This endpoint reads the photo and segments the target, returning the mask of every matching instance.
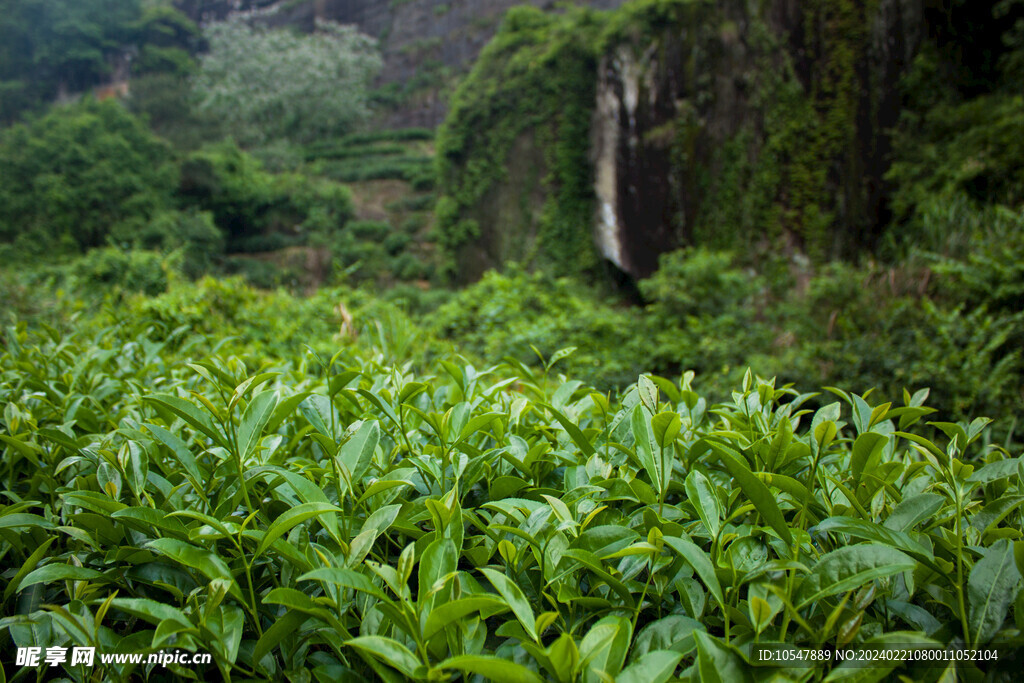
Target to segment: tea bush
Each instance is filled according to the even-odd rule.
[[[1022,616],[1024,466],[1020,457],[985,442],[987,419],[946,423],[926,405],[927,390],[884,403],[835,389],[835,401],[810,411],[810,395],[747,374],[727,401],[714,405],[693,390],[689,372],[677,381],[645,375],[617,396],[514,364],[481,369],[446,357],[407,363],[402,332],[328,355],[295,352],[282,362],[257,351],[231,356],[219,338],[181,328],[161,339],[131,325],[66,335],[21,324],[4,329],[1,362],[0,552],[5,564],[0,630],[13,646],[93,646],[101,652],[153,652],[169,648],[213,654],[209,670],[169,665],[166,673],[130,664],[110,664],[101,675],[114,680],[171,675],[254,679],[579,681],[754,680],[773,676],[806,680],[961,677],[1011,681],[1019,669]],[[994,661],[948,661],[929,667],[887,660],[868,670],[836,661],[834,653],[852,648],[937,649],[977,646],[998,656]],[[829,660],[813,668],[757,662],[756,651],[767,645],[829,648]],[[84,682],[98,672],[64,663],[60,675]]]
[[[642,364],[651,356],[640,317],[626,308],[617,309],[586,292],[567,278],[555,279],[540,273],[530,274],[513,265],[504,275],[491,271],[479,282],[456,294],[430,317],[429,329],[432,335],[454,342],[465,352],[480,358],[513,357],[517,363],[536,365],[540,356],[547,358],[568,344],[576,348],[563,362],[567,372],[604,389],[628,384],[640,371]]]
[[[159,294],[166,290],[168,283],[167,273],[159,254],[149,251],[124,251],[111,247],[91,251],[71,264],[69,269],[73,281],[72,286],[83,291],[102,291],[111,287],[124,292],[136,292],[151,296]]]
[[[903,387],[931,386],[933,406],[955,419],[967,419],[980,413],[1001,416],[997,430],[1005,434],[1022,406],[1024,315],[1010,301],[1018,302],[1020,257],[1024,254],[1012,220],[1003,224],[1005,229],[973,232],[971,249],[947,256],[919,252],[898,267],[869,262],[857,266],[835,263],[812,270],[794,263],[775,275],[770,262],[759,272],[744,267],[731,255],[701,248],[664,256],[661,269],[639,287],[648,301],[640,323],[646,331],[645,366],[665,375],[695,369],[702,388],[716,401],[724,398],[748,365],[761,374],[803,386],[836,385],[878,389],[887,400],[898,397]]]

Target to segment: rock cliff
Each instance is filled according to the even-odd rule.
[[[460,266],[469,254],[477,261],[460,270],[471,274],[499,264],[510,255],[499,246],[514,242],[517,254],[543,253],[529,245],[545,234],[544,216],[557,215],[566,202],[590,201],[592,231],[577,233],[571,251],[592,251],[633,279],[652,274],[662,253],[686,244],[698,243],[743,250],[765,243],[821,259],[847,255],[874,242],[887,218],[886,170],[890,161],[888,132],[900,117],[899,80],[913,59],[924,30],[923,0],[790,0],[694,2],[683,0],[637,0],[598,20],[602,24],[594,39],[590,97],[589,166],[578,174],[589,179],[590,197],[565,192],[565,178],[539,174],[540,202],[529,199],[539,191],[506,174],[485,192],[467,192],[469,177],[460,170],[480,165],[483,154],[501,156],[513,149],[506,142],[477,140],[473,145],[438,146],[449,175],[441,178],[440,230],[448,229]],[[481,246],[495,231],[479,228],[483,201],[513,189],[521,193],[522,201],[503,200],[515,215],[500,218],[506,226],[521,225],[517,238],[506,236]],[[477,136],[486,137],[506,124],[481,101],[454,109],[445,129],[458,130],[485,121]],[[506,78],[490,64],[479,64],[466,83],[499,99]],[[580,103],[566,96],[564,106],[525,132],[544,150],[566,109]],[[517,139],[515,154],[529,154],[529,146]],[[520,93],[520,98],[541,97],[538,93]],[[498,38],[514,44],[512,35]],[[515,53],[503,58],[516,63]]]
[[[656,270],[658,255],[681,244],[701,242],[728,248],[767,238],[784,238],[817,257],[843,256],[871,241],[886,218],[884,174],[890,149],[887,134],[899,117],[898,80],[910,63],[922,34],[922,9],[918,0],[887,0],[878,2],[777,0],[758,5],[746,2],[688,3],[679,6],[668,23],[660,23],[639,12],[635,17],[643,31],[620,31],[607,38],[598,66],[593,148],[596,171],[596,243],[604,257],[629,274],[642,278]]]

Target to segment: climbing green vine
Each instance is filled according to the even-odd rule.
[[[596,36],[602,21],[598,13],[574,9],[560,15],[550,15],[529,7],[511,9],[497,34],[453,96],[449,116],[439,130],[437,148],[440,197],[437,207],[438,236],[447,257],[446,269],[451,276],[460,250],[480,233],[481,201],[501,181],[516,180],[522,194],[511,204],[519,216],[494,216],[500,225],[523,224],[537,239],[529,253],[538,265],[549,265],[561,271],[579,273],[594,265],[596,258],[589,244],[593,192],[588,160],[590,113],[593,109],[596,75]],[[508,163],[516,141],[522,135],[532,136],[537,147],[543,150],[543,169],[531,177],[509,179]],[[538,208],[530,198],[539,182],[546,200]]]

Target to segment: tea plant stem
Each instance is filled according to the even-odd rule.
[[[447,491],[447,471],[450,461],[451,454],[450,453],[450,446],[446,445],[442,453],[441,474],[441,495],[444,495]]]
[[[260,637],[262,637],[263,633],[257,608],[257,604],[254,590],[252,573],[251,569],[252,565],[250,561],[245,563],[246,574],[251,604],[249,608],[253,618],[254,624]]]
[[[643,608],[643,604],[646,598],[647,593],[655,571],[655,558],[652,556],[649,561],[650,565],[648,569],[648,575],[635,612],[632,622],[632,627],[631,632],[635,633],[640,614]]]
[[[965,604],[963,588],[964,581],[963,574],[963,533],[962,526],[963,508],[962,489],[953,481],[957,514],[955,524],[957,543],[956,547],[957,561],[957,579],[955,589],[956,591],[961,624],[965,644],[971,644],[971,639]]]
[[[234,458],[239,479],[239,486],[241,487],[247,510],[250,514],[255,511],[250,498],[247,485],[244,476],[244,468],[241,457],[237,450],[237,446],[233,444],[234,450]]]
[[[338,499],[338,504],[344,507],[347,514],[348,507],[345,503],[345,498],[342,492],[341,475],[337,460],[337,453],[331,460],[331,464],[335,477],[335,482]],[[347,540],[349,537],[349,515],[344,513],[342,520],[342,527]]]
[[[821,457],[821,449],[819,445],[816,450],[806,484],[807,495],[795,520],[795,527],[802,528],[814,489],[818,467]],[[778,636],[778,640],[785,640],[788,627],[791,618],[787,610],[783,617]],[[791,569],[787,577],[787,595],[793,595],[795,574]],[[792,554],[793,560],[798,560],[800,552],[800,542],[798,537],[794,536]]]
[[[400,403],[398,407],[399,425],[402,437],[406,447],[406,452],[411,456],[413,451],[409,440],[405,423],[405,407],[404,403]]]
[[[817,472],[821,457],[821,446],[817,447],[815,454],[806,484],[807,495],[804,500],[799,513],[796,519],[796,524],[797,528],[803,528],[803,524],[809,507],[810,501],[813,496],[815,487]],[[798,541],[794,539],[794,558],[796,555]]]
[[[244,467],[241,454],[238,447],[237,428],[234,424],[229,413],[225,420],[217,420],[221,423],[222,428],[229,438],[229,444],[234,458],[239,479],[239,485],[242,490],[248,514],[254,512],[244,475]]]

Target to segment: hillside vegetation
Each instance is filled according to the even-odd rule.
[[[1020,417],[1024,411],[1024,101],[1016,91],[1024,58],[1024,6],[1014,0],[932,3],[894,19],[887,3],[814,0],[791,16],[769,3],[633,0],[617,10],[514,8],[453,94],[439,130],[379,127],[401,98],[373,84],[380,59],[373,39],[330,23],[276,28],[264,15],[198,26],[164,0],[11,1],[0,22],[0,641],[7,649],[96,647],[99,653],[210,652],[213,664],[18,664],[3,658],[0,679],[392,681],[1015,680],[1024,648],[1024,474]],[[906,31],[904,57],[878,53],[878,38]],[[618,222],[618,254],[600,231],[609,210]],[[599,122],[616,110],[617,133]]]
[[[728,679],[858,671],[836,661],[810,671],[778,663],[755,666],[759,645],[943,649],[946,645],[989,646],[995,661],[873,668],[873,680],[898,672],[920,680],[967,669],[1010,675],[1020,602],[1023,461],[987,441],[987,420],[947,423],[927,405],[927,390],[882,403],[834,388],[822,408],[808,409],[810,395],[746,375],[726,403],[711,403],[692,388],[692,372],[677,381],[645,375],[615,398],[555,372],[570,350],[555,353],[537,372],[515,362],[480,369],[447,353],[430,361],[399,317],[379,315],[330,358],[309,349],[279,361],[269,354],[277,339],[242,344],[210,335],[164,317],[182,313],[143,301],[121,325],[70,333],[9,329],[0,363],[0,393],[6,402],[3,477],[10,502],[0,515],[4,555],[11,569],[2,624],[17,646],[92,645],[107,651],[151,652],[171,646],[212,653],[223,678],[296,676],[308,670],[319,680],[420,680],[480,675],[495,681]],[[242,299],[233,314],[235,325],[279,311],[273,298]],[[125,664],[107,670],[116,679],[142,672]],[[90,671],[66,666],[67,674],[84,681]],[[188,673],[174,664],[153,677]]]

